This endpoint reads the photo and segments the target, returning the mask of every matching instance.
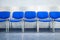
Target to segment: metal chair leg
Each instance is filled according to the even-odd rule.
[[[25,22],[23,20],[22,31],[24,33]]]
[[[37,20],[37,32],[39,32],[39,25]]]
[[[49,31],[51,31],[51,28],[50,21],[48,27],[49,25]]]
[[[6,24],[5,23],[6,28],[6,32],[9,32],[9,26]],[[8,22],[7,21],[7,23],[8,23]]]
[[[54,20],[52,23],[52,31],[55,32],[54,24]]]

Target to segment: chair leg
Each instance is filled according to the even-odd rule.
[[[52,31],[55,32],[54,24],[54,20],[52,23]]]
[[[6,32],[9,32],[9,28],[6,28]]]
[[[7,28],[6,23],[5,21],[6,32],[8,31]]]
[[[37,32],[39,32],[39,25],[37,20]]]
[[[25,22],[23,20],[22,31],[24,33]]]
[[[6,32],[9,32],[9,26],[8,28],[7,24],[5,24],[6,28]],[[7,23],[8,23],[8,22],[7,21]]]
[[[51,31],[51,28],[50,21],[48,27],[49,25],[49,31]]]
[[[8,22],[7,21],[8,25],[7,28],[7,32],[9,32],[10,23]]]
[[[6,26],[6,32],[8,32],[8,28]]]
[[[22,27],[22,31],[24,34],[24,27]]]

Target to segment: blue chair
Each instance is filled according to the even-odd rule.
[[[1,11],[0,14],[0,19],[4,19],[4,20],[10,17],[10,12],[6,11]]]
[[[54,25],[54,21],[60,22],[60,20],[56,20],[60,17],[60,12],[54,11],[50,12],[49,11],[50,17],[51,19],[52,17],[52,24],[53,32],[55,32],[55,29],[53,25]]]
[[[37,32],[39,32],[39,26],[38,26],[38,21],[40,21],[40,22],[50,22],[52,20],[49,18],[49,15],[48,12],[45,12],[45,11],[39,11],[39,12],[37,12],[37,18],[39,19],[37,20]],[[50,26],[50,25],[49,26]],[[50,27],[49,27],[50,28]]]
[[[36,12],[34,11],[26,11],[25,14],[25,20],[23,21],[31,23],[36,22],[36,18],[35,20],[36,16]]]
[[[8,11],[0,11],[0,22],[4,22],[8,21],[10,19],[8,19],[10,16],[10,12]],[[8,27],[7,27],[6,23],[5,23],[6,29],[6,33],[8,31]]]
[[[12,17],[12,19],[10,19],[10,22],[12,28],[12,22],[19,22],[23,21],[24,12],[20,11],[21,12],[15,11],[17,12],[13,12]],[[14,19],[13,20],[13,18],[14,18]]]

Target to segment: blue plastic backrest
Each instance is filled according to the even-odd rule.
[[[25,14],[25,18],[30,19],[32,19],[36,17],[36,12],[34,11],[26,11]]]
[[[21,12],[13,12],[13,18],[18,19],[19,19],[23,18],[24,12],[20,11]]]
[[[51,12],[49,13],[51,18],[54,19],[55,19],[59,18],[60,12]]]
[[[41,11],[43,12],[39,11],[41,12],[37,12],[37,16],[39,19],[43,19],[48,18],[48,12]]]
[[[0,18],[2,19],[6,19],[10,17],[10,12],[8,11],[1,11],[0,14]]]

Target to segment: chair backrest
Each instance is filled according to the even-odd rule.
[[[36,12],[34,11],[26,11],[25,14],[25,18],[28,19],[34,19],[36,16]]]
[[[20,19],[23,18],[24,12],[20,11],[21,12],[13,12],[13,16],[12,17],[16,19]]]
[[[49,12],[50,16],[50,18],[55,19],[59,18],[60,12]]]
[[[48,18],[48,12],[40,11],[38,12],[37,13],[37,18],[42,19]]]
[[[8,11],[0,11],[0,18],[2,19],[6,19],[10,17],[10,12]]]

